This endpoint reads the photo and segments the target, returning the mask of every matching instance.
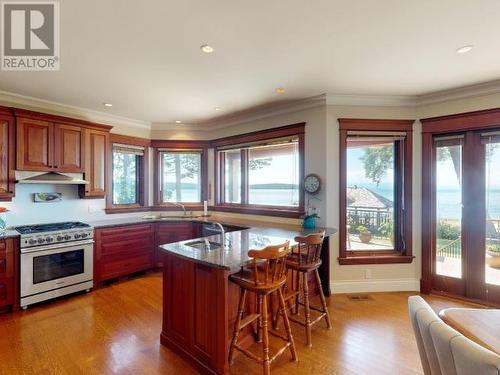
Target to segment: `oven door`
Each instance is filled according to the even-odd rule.
[[[25,297],[44,292],[76,284],[93,280],[93,240],[76,243],[71,243],[43,246],[27,249],[21,249],[21,297]]]

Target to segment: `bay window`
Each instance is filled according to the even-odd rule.
[[[303,196],[302,192],[304,124],[298,124],[290,127],[286,127],[221,139],[213,141],[215,148],[216,170],[216,210],[237,212],[260,213],[283,216],[298,217],[303,211]]]
[[[171,203],[180,203],[192,209],[200,209],[203,205],[203,201],[207,199],[207,151],[209,146],[209,142],[197,141],[168,141],[152,140],[152,146],[155,152],[154,159],[154,205],[163,207],[161,209],[180,209]]]
[[[111,173],[111,183],[112,191],[107,197],[106,212],[116,212],[141,209],[147,206],[147,162],[148,156],[149,140],[138,138],[112,134],[111,139],[112,144],[110,157]]]

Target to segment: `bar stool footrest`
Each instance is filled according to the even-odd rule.
[[[246,327],[248,325],[252,323],[258,319],[260,315],[258,314],[249,314],[241,320],[240,327],[240,331]]]

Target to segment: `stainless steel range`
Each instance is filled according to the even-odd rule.
[[[13,228],[21,234],[21,256],[20,269],[21,273],[20,292],[20,305],[24,310],[29,305],[49,299],[83,290],[89,291],[93,286],[93,229],[90,225],[79,222],[63,222],[59,223],[36,225],[20,226]]]

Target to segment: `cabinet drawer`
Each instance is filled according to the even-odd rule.
[[[117,261],[112,261],[102,262],[100,269],[101,270],[100,281],[104,280],[117,277],[123,276],[131,273],[149,269],[153,267],[153,253],[132,257]]]
[[[101,242],[99,245],[98,258],[101,259],[133,256],[139,254],[152,252],[154,249],[154,237],[152,233],[146,237],[140,237],[133,239],[129,239],[110,242],[112,241]]]
[[[95,231],[96,239],[104,242],[125,241],[129,239],[136,239],[137,237],[155,233],[154,232],[154,224],[146,224],[144,225],[129,225],[102,229],[98,229]]]
[[[0,306],[2,306],[9,305],[14,303],[13,288],[13,279],[11,278],[0,278]]]
[[[181,241],[191,239],[195,237],[195,228],[193,224],[189,223],[181,223],[177,224],[171,223],[166,224],[158,224],[158,245]]]

